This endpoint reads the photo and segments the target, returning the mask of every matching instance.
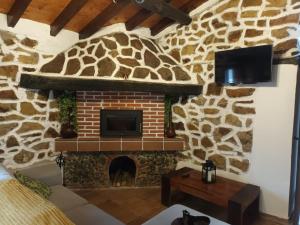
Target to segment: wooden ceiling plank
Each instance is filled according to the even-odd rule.
[[[191,18],[185,13],[171,5],[165,1],[157,0],[142,0],[144,1],[136,0],[131,0],[133,3],[151,11],[158,14],[163,17],[167,17],[180,23],[180,24],[184,24],[186,25],[190,23],[191,22]]]
[[[64,8],[62,12],[59,14],[51,25],[50,33],[52,36],[56,36],[64,27],[76,14],[85,4],[88,1],[86,0],[71,0],[68,5]]]
[[[168,26],[175,22],[174,21],[168,18],[163,18],[156,24],[150,28],[151,30],[151,35],[155,36],[157,34]],[[187,13],[199,6],[205,2],[207,1],[205,0],[200,0],[202,1],[196,0],[191,0],[189,1],[179,8],[181,10]]]
[[[146,9],[141,9],[125,23],[126,29],[130,31],[137,27],[140,24],[152,15],[153,15],[153,12]]]
[[[7,23],[9,27],[14,27],[17,23],[27,8],[29,4],[30,4],[32,0],[24,0],[20,1],[16,0],[7,14]]]
[[[109,6],[108,6],[99,14],[82,29],[79,33],[79,38],[81,39],[89,37],[95,33],[108,21],[117,14],[128,4],[129,4],[129,0],[119,0],[115,3],[112,2]]]

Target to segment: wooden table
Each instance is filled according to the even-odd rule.
[[[221,177],[218,176],[215,184],[207,184],[202,181],[201,172],[186,167],[179,170],[173,171],[162,176],[161,201],[163,205],[170,206],[171,204],[172,190],[180,191],[222,207],[227,210],[227,222],[233,225],[248,225],[255,220],[259,213],[259,202],[260,188],[254,185],[242,183]]]

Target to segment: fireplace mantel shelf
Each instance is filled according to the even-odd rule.
[[[55,151],[62,152],[66,151],[71,152],[98,152],[107,151],[111,152],[134,151],[181,151],[185,148],[184,144],[184,140],[180,138],[81,138],[67,139],[59,138],[55,140]]]
[[[201,94],[202,90],[202,86],[198,84],[186,84],[164,83],[158,83],[137,81],[121,80],[90,79],[75,78],[55,77],[45,76],[41,75],[27,74],[21,74],[20,87],[35,89],[60,90],[89,91],[136,91],[157,93],[164,94],[179,96],[184,95],[197,95]]]

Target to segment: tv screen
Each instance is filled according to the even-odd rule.
[[[224,51],[220,51],[215,53],[215,82],[219,84],[227,84],[231,85],[242,84],[251,84],[259,82],[266,82],[271,81],[272,73],[272,60],[273,56],[272,49],[272,45],[265,45],[261,46],[236,49]]]

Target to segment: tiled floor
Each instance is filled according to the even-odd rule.
[[[160,188],[138,188],[124,189],[116,188],[114,189],[77,190],[76,191],[77,193],[89,201],[110,214],[114,216],[128,225],[139,225],[141,224],[161,211],[166,208],[160,202]],[[288,225],[287,221],[275,217],[263,215],[252,225]],[[201,205],[202,210],[207,206]],[[195,207],[194,202],[190,206]],[[223,217],[220,214],[215,216]],[[196,205],[199,207],[198,200]],[[208,209],[208,211],[204,213],[210,213]]]

